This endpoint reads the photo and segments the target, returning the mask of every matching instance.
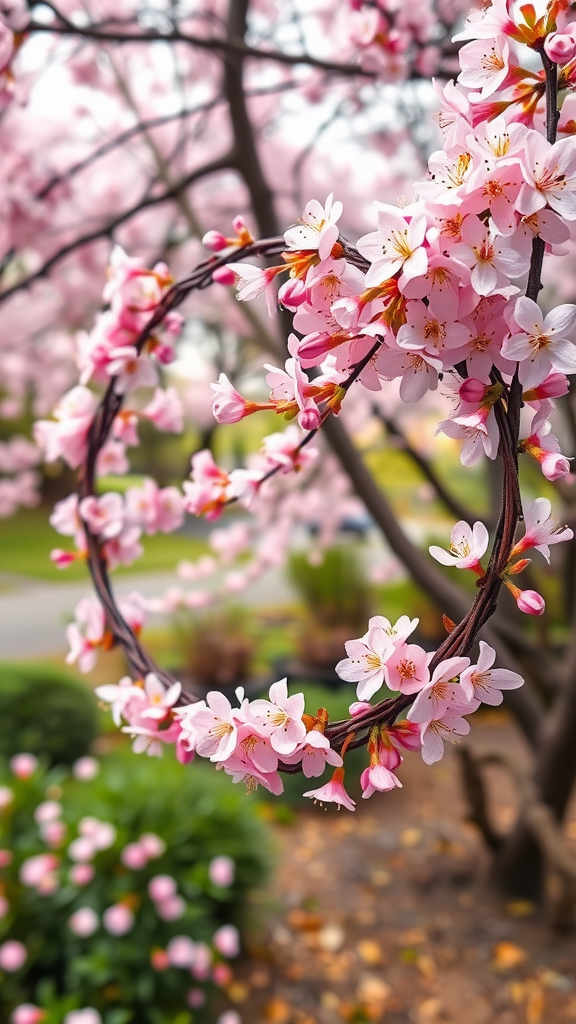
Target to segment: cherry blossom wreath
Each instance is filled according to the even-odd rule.
[[[461,74],[441,90],[444,149],[430,156],[428,177],[414,185],[417,201],[401,208],[376,202],[377,227],[353,246],[338,233],[342,203],[310,201],[299,224],[279,238],[254,241],[241,218],[234,220],[234,238],[210,230],[202,241],[213,254],[182,281],[173,284],[165,264],[149,270],[116,247],[103,297],[108,306],[79,344],[80,383],[62,398],[51,421],[38,421],[34,432],[49,462],[61,457],[80,472],[79,493],[58,503],[50,520],[60,533],[74,537],[77,550],[51,553],[58,566],[86,557],[99,600],[82,600],[68,632],[71,660],[90,670],[100,648],[121,645],[132,675],[95,691],[113,709],[114,721],[135,738],[134,750],[157,754],[171,742],[183,764],[201,755],[252,790],[258,783],[277,794],[282,792],[281,772],[320,777],[328,763],[334,770],[330,781],[304,795],[355,809],[344,787],[344,754],[351,748],[367,744],[369,763],[361,777],[363,797],[401,785],[396,775],[402,749],[419,750],[428,765],[442,758],[444,741],[469,733],[467,717],[483,703],[500,704],[503,690],[523,683],[518,673],[494,667],[495,651],[481,639],[477,664],[469,656],[481,629],[493,613],[502,585],[509,589],[523,613],[541,615],[545,602],[537,592],[520,589],[514,581],[528,563],[525,552],[533,548],[549,559],[549,545],[570,539],[573,532],[556,524],[547,498],[539,498],[523,511],[518,480],[518,453],[532,454],[549,481],[570,472],[547,418],[555,398],[568,393],[567,374],[576,373],[576,305],[560,305],[544,318],[537,303],[544,254],[561,255],[576,218],[576,140],[569,135],[558,142],[559,94],[576,86],[576,44],[565,2],[550,2],[541,18],[530,4],[511,14],[507,0],[496,0],[483,12],[473,12],[455,41],[470,40],[460,49]],[[268,699],[247,700],[239,690],[237,708],[219,691],[197,700],[154,663],[137,638],[145,614],[138,594],[115,601],[108,572],[140,555],[140,534],[177,529],[186,511],[215,520],[232,501],[258,508],[277,478],[307,465],[315,456],[310,443],[328,416],[337,415],[352,385],[377,391],[381,380],[400,378],[400,398],[414,403],[437,386],[440,375],[455,395],[454,411],[438,430],[463,441],[461,461],[469,466],[483,455],[502,462],[502,504],[486,568],[481,565],[490,541],[485,524],[459,522],[452,531],[450,549],[429,548],[433,558],[477,575],[477,593],[466,616],[456,624],[445,618],[447,637],[432,655],[408,640],[419,620],[402,615],[394,625],[382,616],[371,617],[364,637],[349,641],[336,670],[341,678],[357,684],[357,698],[346,721],[329,722],[325,709],[308,715],[303,694],[288,695],[286,679],[272,684]],[[176,391],[158,387],[145,408],[125,408],[125,396],[158,383],[157,365],[169,362],[182,320],[176,309],[187,296],[214,283],[238,284],[241,301],[265,293],[271,313],[279,303],[295,315],[284,369],[266,365],[270,399],[262,405],[243,398],[223,373],[213,386],[215,420],[231,424],[265,407],[299,424],[266,439],[258,466],[225,472],[206,449],[193,455],[191,481],[161,490],[149,479],[143,488],[96,496],[97,473],[127,470],[125,446],[138,444],[137,419],[146,418],[165,430],[181,430],[182,414]],[[281,256],[281,264],[262,269],[239,261]],[[396,696],[370,703],[384,683]],[[87,383],[106,385],[100,404]],[[276,294],[276,276],[288,272],[288,279]],[[516,542],[517,524],[524,519],[525,535]],[[525,296],[513,282],[527,277]],[[531,70],[537,53],[542,69]]]

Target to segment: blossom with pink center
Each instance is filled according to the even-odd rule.
[[[245,749],[244,745],[239,745],[223,764],[224,771],[231,776],[233,783],[245,782],[247,792],[253,793],[259,784],[275,795],[280,795],[283,791],[283,783],[278,771],[260,771],[255,765],[250,749]]]
[[[470,214],[464,218],[461,229],[461,241],[453,246],[450,253],[452,257],[471,269],[471,282],[474,289],[481,296],[490,295],[499,285],[507,285],[510,279],[518,278],[527,272],[530,264],[530,252],[523,238],[509,237],[494,234],[477,216]],[[519,242],[518,247],[514,246],[513,242]]]
[[[152,400],[145,406],[140,415],[154,423],[157,429],[168,432],[181,433],[183,428],[183,416],[184,412],[182,403],[175,388],[171,387],[164,389],[156,387]]]
[[[444,751],[444,741],[457,742],[459,736],[467,735],[470,731],[470,723],[455,710],[448,709],[444,714],[435,719],[429,720],[424,723],[421,730],[422,758],[426,764],[431,765],[442,758]],[[475,707],[470,707],[467,711],[472,711]]]
[[[345,772],[343,767],[337,767],[334,772],[330,780],[323,786],[315,790],[305,792],[302,796],[311,798],[320,803],[336,803],[339,808],[343,806],[351,811],[355,810],[355,801],[349,796],[344,787],[344,782]]]
[[[256,773],[266,774],[276,772],[278,765],[279,755],[270,742],[270,731],[253,721],[239,724],[235,754],[241,754],[253,767]]]
[[[503,357],[520,362],[519,373],[520,379],[524,387],[529,389],[542,383],[553,369],[568,374],[576,373],[576,346],[570,337],[576,326],[576,305],[564,304],[555,308],[544,318],[538,304],[526,296],[522,296],[517,299],[514,311],[514,320],[522,333],[515,334],[505,340],[502,349]]]
[[[361,638],[354,640],[346,641],[345,646],[347,657],[338,662],[335,668],[336,673],[345,681],[357,683],[357,696],[360,701],[367,701],[381,688],[385,681],[385,664],[387,659],[394,651],[393,639],[372,617],[369,621],[369,631]]]
[[[184,500],[180,491],[175,487],[158,488],[156,482],[150,478],[146,478],[141,488],[128,488],[125,495],[126,505],[126,517],[128,521],[136,523],[144,529],[146,533],[153,534],[158,531],[168,533],[178,529],[184,521]]]
[[[0,945],[0,968],[5,971],[11,973],[18,972],[23,966],[27,959],[28,955],[27,949],[21,942],[14,940],[9,940]]]
[[[96,464],[96,473],[98,477],[109,475],[123,475],[129,472],[129,464],[124,443],[116,439],[111,439],[105,443],[98,453]]]
[[[390,690],[408,694],[415,693],[422,689],[429,681],[428,665],[431,656],[416,644],[399,644],[385,662],[385,680]]]
[[[30,1003],[20,1003],[13,1011],[10,1020],[10,1024],[39,1024],[46,1019],[46,1011]]]
[[[98,497],[92,496],[84,498],[79,502],[79,512],[82,519],[88,526],[91,532],[106,540],[118,536],[123,529],[125,511],[122,495],[111,492]]]
[[[473,168],[473,160],[471,154],[457,144],[447,151],[443,150],[432,153],[428,162],[429,178],[415,183],[414,190],[422,198],[435,205],[453,207],[461,205],[466,194],[464,188]]]
[[[453,42],[471,39],[488,39],[505,35],[512,35],[516,29],[515,23],[510,16],[509,9],[510,5],[509,0],[493,0],[490,6],[480,9],[472,9],[466,19],[465,28],[453,37]]]
[[[114,389],[116,393],[120,395],[139,387],[150,387],[157,384],[158,373],[156,368],[147,355],[139,355],[137,349],[131,345],[123,345],[112,349],[109,354],[109,360],[106,368],[108,375],[115,378]]]
[[[159,721],[166,720],[169,716],[170,711],[180,696],[182,688],[178,681],[168,688],[162,684],[154,673],[148,673],[144,681],[144,696],[148,706],[138,712],[139,716],[144,719],[155,719]]]
[[[206,697],[206,706],[197,709],[197,705],[193,705],[185,709],[182,718],[182,729],[186,732],[188,719],[192,724],[197,734],[195,749],[200,756],[209,757],[211,761],[216,762],[225,761],[235,749],[237,743],[238,731],[237,713],[233,710],[229,700],[220,691],[210,691]]]
[[[435,316],[431,309],[418,300],[409,300],[406,309],[407,322],[401,326],[396,336],[396,341],[399,347],[412,351],[422,351],[428,356],[434,357],[451,365],[451,350],[461,347],[470,340],[471,333],[466,325]]]
[[[438,375],[443,369],[443,362],[439,358],[429,355],[422,349],[413,352],[401,349],[394,341],[392,345],[388,342],[379,349],[373,361],[377,375],[386,380],[391,380],[401,376],[399,393],[402,401],[410,403],[420,400],[428,390],[436,390],[438,382]],[[375,325],[370,329],[365,329],[364,334],[380,336],[381,332],[379,325]]]
[[[393,772],[380,763],[375,763],[364,770],[361,775],[362,799],[368,799],[375,791],[384,792],[388,792],[397,787],[402,788],[402,784]]]
[[[234,882],[236,866],[234,860],[230,857],[226,855],[219,855],[211,860],[208,866],[208,873],[210,881],[215,885],[222,888],[229,888]]]
[[[471,42],[459,49],[459,58],[461,70],[458,79],[459,83],[471,89],[480,90],[479,97],[484,100],[504,85],[509,72],[510,52],[510,44],[507,38],[502,36],[497,36]]]
[[[431,720],[442,718],[446,711],[450,710],[460,714],[473,712],[478,706],[478,702],[471,701],[455,679],[470,665],[470,659],[466,657],[454,657],[441,662],[435,669],[431,680],[419,693],[407,716],[409,721],[423,725]]]
[[[520,165],[508,162],[492,168],[481,165],[471,174],[467,186],[467,194],[462,206],[462,212],[479,214],[489,208],[493,222],[499,233],[506,236],[513,234],[518,224],[520,216],[516,209],[516,201],[524,180]]]
[[[318,200],[311,200],[307,204],[299,224],[287,230],[284,234],[284,238],[289,250],[317,250],[321,261],[329,258],[334,245],[337,241],[339,233],[337,223],[343,213],[343,205],[340,201],[333,202],[333,193],[328,196],[324,208]]]
[[[337,767],[341,767],[343,763],[342,758],[336,751],[331,748],[328,738],[317,729],[313,729],[306,734],[306,738],[291,755],[283,755],[282,760],[288,764],[302,763],[302,771],[306,778],[318,777],[322,775],[327,764]]]
[[[10,758],[9,765],[10,769],[15,776],[21,780],[26,780],[32,776],[38,767],[38,760],[33,754],[27,753],[19,753]]]
[[[524,679],[517,673],[504,669],[492,668],[497,654],[485,641],[480,641],[480,653],[477,665],[472,665],[461,673],[460,684],[470,701],[475,700],[494,706],[500,705],[503,700],[502,689],[514,689],[523,685]]]
[[[570,527],[562,527],[551,514],[551,502],[547,498],[539,497],[532,504],[524,508],[524,519],[525,535],[514,547],[511,553],[511,557],[517,556],[532,548],[541,552],[549,563],[550,555],[549,545],[571,540],[575,535]]]
[[[100,922],[97,914],[92,908],[86,907],[82,907],[75,911],[75,913],[69,918],[68,923],[69,928],[79,937],[88,937],[94,934],[98,930]]]
[[[362,236],[357,243],[358,251],[370,261],[371,266],[366,275],[366,287],[378,286],[401,271],[399,282],[401,288],[407,282],[426,273],[428,264],[427,252],[423,245],[427,227],[426,217],[423,213],[416,214],[409,219],[405,217],[400,209],[383,203],[376,203],[378,230]]]
[[[484,572],[479,561],[488,549],[489,535],[487,528],[482,522],[477,521],[472,528],[466,521],[460,521],[452,528],[449,552],[435,545],[429,547],[430,554],[442,564],[462,569],[469,569],[480,574]]]
[[[222,926],[214,933],[212,941],[215,949],[224,956],[231,958],[237,956],[240,951],[240,938],[238,930],[234,925],[227,924]]]
[[[521,165],[525,180],[517,200],[517,209],[522,215],[529,216],[548,206],[567,221],[576,220],[576,153],[572,138],[564,139],[551,145],[538,131],[531,131],[527,136],[521,157]]]
[[[123,936],[129,933],[132,929],[134,925],[134,915],[128,907],[121,903],[110,906],[106,909],[102,916],[102,922],[105,930],[110,934],[116,936]]]
[[[304,695],[299,693],[288,697],[287,680],[285,679],[272,684],[269,691],[270,700],[256,700],[249,703],[247,711],[248,720],[255,723],[269,736],[272,748],[280,755],[291,755],[306,736],[306,728],[302,720],[304,712]]]

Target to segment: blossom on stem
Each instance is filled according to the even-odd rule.
[[[517,209],[523,215],[530,215],[548,206],[566,220],[576,220],[576,150],[572,139],[564,139],[551,145],[538,131],[532,131],[527,136],[521,156],[521,165],[525,180],[517,200]]]
[[[550,555],[549,545],[559,543],[573,539],[574,534],[571,528],[561,526],[551,514],[551,502],[547,498],[539,497],[531,505],[524,508],[524,516],[525,536],[512,548],[511,558],[533,548],[541,552],[549,563]]]
[[[576,346],[569,336],[576,326],[576,305],[566,304],[556,307],[544,318],[538,304],[526,296],[522,296],[517,299],[514,312],[514,320],[522,332],[513,335],[505,340],[502,347],[502,356],[520,363],[519,372],[520,379],[525,388],[532,388],[542,383],[553,369],[568,374],[576,373]]]
[[[430,554],[442,564],[462,569],[469,569],[481,576],[485,573],[479,561],[487,550],[489,539],[489,534],[485,525],[478,520],[472,528],[466,521],[460,521],[452,528],[449,552],[435,545],[429,547]]]
[[[408,220],[399,208],[376,202],[378,230],[363,236],[357,242],[358,251],[370,261],[371,266],[366,276],[366,287],[373,287],[381,284],[401,271],[400,287],[412,279],[426,273],[428,262],[427,252],[423,245],[427,226],[425,214],[417,214]]]
[[[248,721],[253,722],[263,730],[270,738],[271,747],[281,755],[291,755],[306,735],[306,728],[302,720],[304,709],[304,695],[300,693],[288,697],[287,679],[272,684],[269,691],[270,700],[256,700],[249,703],[247,713]]]
[[[508,579],[504,577],[503,580],[504,584],[510,592],[516,601],[519,610],[526,614],[535,615],[542,615],[545,609],[545,602],[543,598],[539,593],[532,590],[522,591]]]
[[[343,767],[337,767],[334,772],[330,780],[323,786],[315,790],[305,792],[302,796],[311,798],[320,803],[336,803],[340,809],[342,805],[351,811],[355,810],[355,801],[351,799],[344,787],[344,781],[345,771]]]
[[[337,223],[343,213],[343,204],[339,201],[333,202],[333,193],[330,193],[323,208],[319,201],[311,200],[307,204],[299,224],[287,230],[283,235],[289,250],[317,250],[321,261],[329,258],[339,233]]]
[[[466,695],[470,701],[476,700],[494,706],[500,705],[503,700],[502,689],[514,689],[523,685],[524,679],[517,673],[506,669],[492,668],[496,657],[496,652],[485,641],[480,641],[480,652],[477,664],[470,666],[461,673],[460,684]]]
[[[519,450],[524,451],[531,455],[540,463],[543,474],[548,480],[553,481],[561,478],[570,472],[570,461],[560,453],[560,445],[557,437],[551,433],[551,423],[546,418],[546,404],[545,402],[533,418],[528,438],[519,441]]]
[[[456,680],[459,675],[470,665],[470,659],[466,657],[453,657],[440,662],[434,671],[431,681],[420,691],[407,716],[409,721],[423,725],[433,719],[441,719],[447,710],[456,712],[460,714],[475,711],[479,704],[470,700]]]

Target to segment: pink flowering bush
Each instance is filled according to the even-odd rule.
[[[263,827],[249,807],[213,774],[183,774],[176,763],[165,761],[158,772],[153,762],[118,756],[100,761],[84,758],[75,763],[68,775],[64,769],[47,770],[25,752],[1,767],[0,810],[0,1016],[2,1021],[53,1024],[117,1024],[135,1019],[144,1024],[171,1024],[175,1020],[211,1023],[226,1001],[219,991],[233,980],[234,959],[239,953],[244,900],[249,887],[261,881],[265,868]]]

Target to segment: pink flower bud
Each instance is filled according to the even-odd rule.
[[[97,931],[99,926],[99,919],[94,910],[88,907],[79,908],[69,919],[68,924],[69,928],[79,937],[89,937]]]
[[[157,948],[152,951],[150,959],[153,969],[157,971],[164,971],[170,968],[170,964],[169,957],[165,950]]]
[[[187,1004],[193,1009],[200,1008],[206,1003],[206,996],[203,990],[199,989],[190,989],[186,998]]]
[[[22,753],[13,756],[9,762],[10,768],[13,774],[18,778],[22,780],[28,779],[34,772],[38,765],[38,760],[34,755],[27,753]]]
[[[177,884],[175,879],[168,875],[159,875],[152,878],[148,885],[148,892],[151,898],[156,902],[163,901],[169,899],[175,895],[177,890]]]
[[[481,402],[485,395],[486,391],[486,384],[475,378],[467,378],[462,384],[459,389],[459,395],[462,401],[472,404],[477,404]]]
[[[170,365],[175,359],[175,352],[171,345],[161,344],[154,349],[154,358],[162,365]]]
[[[167,947],[167,952],[170,963],[172,966],[183,969],[190,969],[193,965],[195,958],[195,945],[189,937],[184,935],[179,935],[170,940]]]
[[[78,759],[72,766],[72,773],[75,778],[80,781],[90,781],[97,776],[100,770],[99,762],[94,757],[86,756]]]
[[[12,1013],[10,1020],[10,1024],[38,1024],[46,1018],[46,1011],[32,1004],[26,1003],[17,1006]]]
[[[298,421],[303,430],[308,431],[317,429],[320,424],[321,416],[319,409],[316,407],[309,407],[301,412],[298,417]]]
[[[299,279],[290,279],[281,286],[278,293],[278,302],[290,309],[295,309],[303,303],[306,299],[306,287],[303,281]]]
[[[177,895],[165,900],[158,902],[156,908],[158,914],[163,920],[170,921],[178,920],[185,914],[186,908],[185,901]]]
[[[233,977],[233,973],[229,965],[224,963],[220,963],[215,965],[212,971],[212,979],[217,986],[223,987],[229,984]]]
[[[11,973],[19,971],[26,961],[28,956],[26,947],[21,942],[14,940],[8,940],[0,946],[0,968],[5,971]]]
[[[527,614],[534,615],[542,615],[545,609],[545,602],[541,595],[534,591],[530,590],[520,591],[516,599],[519,610]]]
[[[538,401],[547,398],[551,398],[560,397],[568,393],[569,387],[569,381],[565,374],[558,372],[553,372],[540,384],[522,394],[525,401]]]
[[[139,837],[138,844],[146,854],[149,859],[155,859],[163,855],[166,849],[166,843],[162,838],[152,833],[146,833]]]
[[[13,854],[7,849],[0,849],[0,869],[8,866],[12,863],[13,859]]]
[[[215,885],[222,887],[229,887],[233,883],[235,875],[235,863],[233,859],[225,855],[222,855],[215,858],[210,862],[208,870],[210,881]]]
[[[247,230],[245,220],[240,214],[234,217],[232,222],[234,230],[239,234]]]
[[[223,925],[214,933],[213,940],[214,946],[218,952],[227,957],[233,957],[237,956],[240,950],[240,939],[238,929],[233,925]]]
[[[551,452],[546,452],[540,460],[543,474],[549,481],[554,481],[567,475],[570,471],[570,464],[568,459],[559,453]]]
[[[213,281],[225,286],[230,286],[235,284],[237,279],[235,272],[228,267],[225,266],[214,269],[212,276]]]
[[[105,929],[109,934],[117,936],[123,936],[132,930],[134,923],[134,916],[130,909],[122,904],[116,904],[106,909],[103,914],[103,924]]]
[[[76,561],[76,554],[73,552],[67,551],[63,549],[58,548],[50,550],[50,559],[58,569],[63,569],[67,568]]]
[[[215,230],[210,230],[202,237],[202,243],[205,247],[214,252],[219,252],[226,248],[228,245],[227,239],[219,232]]]
[[[95,870],[93,866],[89,864],[78,864],[73,866],[70,872],[70,879],[73,884],[80,886],[88,884],[91,882],[95,874]]]
[[[563,65],[571,61],[576,54],[576,35],[566,32],[554,32],[549,35],[544,44],[544,49],[547,55],[552,62]]]
[[[144,868],[148,861],[148,856],[144,848],[138,843],[130,843],[121,851],[121,859],[123,864],[131,870],[140,870]]]
[[[361,701],[357,701],[350,704],[349,711],[350,715],[354,717],[370,709],[372,705],[368,702]]]

